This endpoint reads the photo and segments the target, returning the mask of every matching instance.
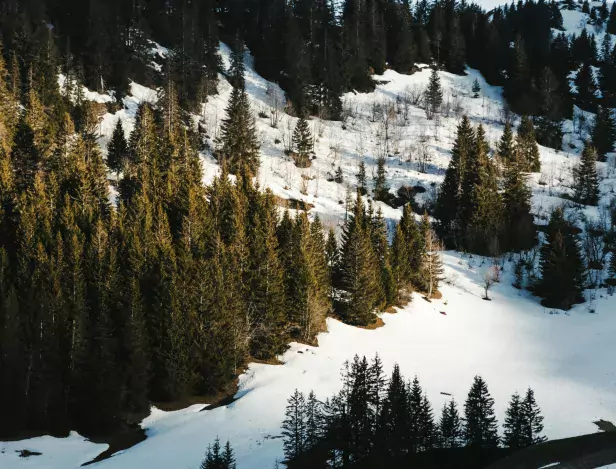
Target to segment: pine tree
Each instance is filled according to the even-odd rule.
[[[541,443],[548,439],[542,435],[543,429],[543,417],[535,400],[534,391],[530,388],[528,388],[520,407],[520,412],[523,424],[522,427],[521,442],[521,446],[525,447]]]
[[[390,456],[394,458],[402,456],[406,451],[408,447],[409,418],[408,397],[407,390],[402,375],[401,377],[399,366],[395,364],[390,378],[378,424],[377,433],[377,451],[384,456]]]
[[[443,94],[439,75],[435,65],[432,69],[427,90],[426,91],[426,116],[431,120],[435,118],[440,111],[443,98]]]
[[[464,176],[466,171],[466,165],[474,146],[475,134],[468,118],[464,116],[457,130],[457,136],[454,145],[450,162],[446,172],[444,180],[439,190],[435,210],[435,216],[438,220],[437,231],[448,247],[456,246],[462,243],[462,235],[463,223],[461,218]]]
[[[397,227],[392,245],[392,263],[397,285],[402,288],[413,282],[417,288],[425,289],[425,282],[421,270],[424,261],[425,249],[423,234],[417,224],[410,204],[406,204],[403,209],[403,213]]]
[[[608,107],[601,106],[597,112],[594,124],[591,133],[591,142],[597,152],[599,161],[606,161],[606,154],[615,150],[616,138],[616,123],[611,111]]]
[[[514,153],[514,159],[509,161],[506,166],[503,195],[502,194],[503,202],[505,244],[505,249],[515,251],[529,249],[536,243],[536,233],[533,217],[531,213],[531,193],[524,175],[521,171],[516,155]]]
[[[516,151],[513,134],[512,127],[509,119],[505,124],[504,132],[497,146],[496,150],[496,154],[501,162],[506,165],[516,160]]]
[[[126,141],[121,119],[117,119],[117,122],[107,148],[107,166],[118,175],[124,166],[128,155],[128,145]],[[118,176],[115,177],[119,180]]]
[[[216,438],[213,445],[209,446],[205,457],[200,465],[200,469],[236,469],[235,456],[228,440],[223,450],[221,447],[219,438]]]
[[[298,459],[302,456],[305,450],[306,438],[306,404],[304,395],[296,389],[292,396],[288,398],[288,403],[285,414],[285,419],[282,425],[282,432],[284,439],[283,445],[285,458],[290,461]]]
[[[313,141],[308,122],[306,118],[302,116],[297,123],[293,133],[292,139],[294,150],[293,158],[297,167],[306,168],[311,165],[311,157],[313,153]]]
[[[477,79],[475,79],[472,86],[473,97],[478,99],[481,89],[480,85]]]
[[[524,423],[521,408],[522,403],[519,394],[515,393],[512,397],[506,412],[504,427],[503,443],[505,447],[515,450],[522,448],[523,427]]]
[[[365,165],[363,160],[359,163],[358,172],[356,176],[357,178],[357,191],[363,196],[367,195],[366,172]]]
[[[574,226],[564,218],[563,210],[558,208],[552,212],[547,229],[546,241],[542,246],[540,252],[540,267],[542,276],[537,285],[535,293],[543,299],[542,304],[546,307],[551,308],[570,309],[573,305],[584,301],[583,288],[585,273],[581,255],[579,243]]]
[[[487,385],[480,376],[476,376],[473,383],[464,406],[464,439],[467,446],[475,448],[488,449],[497,447],[499,442],[497,430],[497,422],[494,413],[494,400],[489,393]]]
[[[386,178],[385,163],[386,163],[385,158],[381,156],[377,160],[377,169],[376,174],[374,177],[374,199],[379,201],[388,202],[390,198],[389,189]]]
[[[574,171],[574,197],[577,202],[587,205],[597,205],[599,198],[598,177],[597,179],[596,165],[597,153],[596,149],[587,142],[581,155],[579,166]]]
[[[350,324],[367,325],[375,321],[375,311],[379,298],[382,298],[382,287],[378,267],[378,262],[372,246],[362,197],[358,194],[353,213],[348,219],[343,229],[340,261],[341,271],[340,287],[343,291],[342,296],[344,303],[342,314],[343,319]]]
[[[462,446],[463,442],[463,429],[456,402],[453,399],[444,405],[439,423],[440,448],[457,448]]]
[[[583,109],[589,111],[594,111],[596,108],[596,103],[597,99],[596,97],[597,85],[595,77],[589,60],[585,60],[578,72],[575,78],[574,83],[577,88],[577,92],[576,96],[578,105]]]
[[[232,65],[230,72],[233,88],[226,110],[227,117],[223,121],[221,128],[221,136],[218,143],[217,157],[220,163],[226,165],[231,173],[237,173],[245,166],[252,175],[256,174],[260,165],[259,152],[260,145],[257,138],[254,117],[252,113],[245,88],[243,54],[243,44],[237,40],[237,46],[233,56]]]
[[[222,469],[236,469],[236,462],[233,449],[232,448],[229,441],[227,441],[224,448],[222,455],[222,461],[223,465]]]
[[[494,165],[487,155],[488,145],[482,125],[477,128],[475,146],[468,161],[466,168],[463,190],[462,218],[468,222],[467,228],[466,247],[472,252],[482,253],[488,255],[497,255],[501,250],[500,241],[503,222],[503,209],[501,197],[498,191],[498,187]]]
[[[526,172],[540,172],[540,163],[539,150],[536,141],[534,126],[531,119],[527,116],[522,116],[520,124],[518,128],[518,133],[516,141],[517,156],[521,171]]]

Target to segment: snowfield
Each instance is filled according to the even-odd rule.
[[[512,266],[505,255],[503,279],[490,290],[491,301],[483,300],[483,278],[491,260],[448,251],[444,255],[446,280],[440,289],[444,298],[430,302],[415,294],[411,303],[394,314],[383,314],[384,327],[374,330],[358,329],[328,318],[328,332],[320,334],[318,348],[294,343],[281,358],[282,365],[250,364],[241,378],[236,402],[210,411],[202,404],[171,413],[156,409],[141,423],[147,434],[147,440],[92,466],[101,469],[156,468],[197,469],[207,447],[216,437],[232,442],[240,469],[267,469],[283,458],[280,426],[288,397],[296,387],[306,393],[313,389],[323,400],[340,388],[340,368],[356,354],[371,357],[378,353],[389,373],[396,362],[407,380],[417,374],[433,406],[437,419],[449,393],[462,405],[475,374],[484,377],[496,402],[497,417],[502,424],[510,396],[532,386],[545,418],[545,434],[552,439],[595,432],[594,419],[616,420],[616,296],[609,296],[604,288],[586,292],[589,301],[567,312],[546,310],[527,292],[512,288]],[[403,185],[420,185],[426,189],[422,200],[431,200],[448,164],[456,127],[465,112],[474,125],[483,124],[493,149],[503,130],[503,102],[501,89],[489,86],[477,71],[468,69],[465,77],[440,72],[446,110],[437,127],[418,106],[410,106],[407,121],[397,113],[385,127],[382,117],[373,118],[374,108],[395,105],[397,97],[425,89],[431,71],[426,68],[408,77],[391,71],[374,78],[381,82],[373,94],[347,94],[344,98],[346,119],[342,123],[311,119],[317,157],[310,168],[298,169],[284,153],[297,119],[282,113],[276,129],[269,124],[271,111],[284,94],[279,88],[260,77],[252,68],[252,58],[246,53],[246,84],[255,116],[259,111],[269,117],[256,117],[262,152],[259,183],[279,196],[312,203],[311,216],[319,215],[326,226],[341,227],[345,212],[344,202],[348,192],[354,193],[358,164],[363,158],[370,183],[378,154],[387,154],[387,178],[393,192]],[[12,442],[0,442],[0,468],[71,469],[89,461],[108,447],[72,434],[67,438],[42,437]],[[542,173],[530,176],[536,222],[546,224],[550,209],[563,203],[562,195],[570,193],[572,173],[587,134],[571,121],[565,123],[564,152],[541,147]],[[105,115],[100,126],[100,142],[103,150],[118,118],[122,119],[127,136],[132,129],[138,104],[143,101],[156,102],[156,92],[134,82],[120,112]],[[615,153],[604,163],[598,163],[602,197],[600,207],[568,208],[566,213],[598,220],[616,188]],[[205,126],[213,146],[231,88],[222,78],[218,92],[204,107]],[[211,181],[219,169],[208,150],[202,154],[205,184]],[[584,14],[562,11],[567,29],[577,31]],[[391,223],[400,217],[401,211],[376,202]],[[340,166],[345,177],[342,185],[326,179]],[[482,87],[478,98],[472,98],[471,87],[476,78]],[[88,91],[88,98],[105,103],[108,97]],[[156,45],[152,60],[165,56],[167,50]],[[226,66],[229,61],[229,48],[223,44],[220,51]],[[20,458],[21,449],[43,454]],[[385,145],[382,135],[385,130],[390,137]],[[429,155],[423,165],[417,155]]]
[[[448,252],[444,257],[449,284],[442,287],[443,299],[427,302],[417,294],[410,305],[394,314],[383,314],[385,326],[373,331],[351,327],[332,319],[328,319],[328,332],[319,335],[319,348],[294,343],[282,357],[283,365],[252,364],[242,376],[237,402],[209,411],[198,405],[177,412],[165,412],[155,409],[143,423],[149,437],[142,443],[93,466],[106,469],[149,468],[197,468],[207,446],[214,438],[229,439],[235,448],[240,469],[272,468],[282,454],[281,426],[287,398],[296,388],[307,393],[313,388],[322,400],[340,389],[341,365],[354,354],[373,356],[378,353],[389,371],[396,362],[407,379],[417,374],[438,415],[448,392],[462,405],[474,376],[479,373],[486,379],[496,403],[497,416],[502,423],[510,395],[532,386],[545,417],[545,432],[551,439],[595,432],[594,419],[616,420],[616,369],[613,362],[616,330],[616,297],[606,297],[596,300],[597,314],[589,314],[587,304],[577,306],[567,313],[552,314],[541,307],[535,298],[510,286],[512,279],[508,273],[490,292],[493,301],[483,301],[482,275],[490,264],[480,257],[471,258]],[[105,449],[107,445],[94,445],[73,435],[67,439],[40,438],[0,444],[0,466],[10,468],[75,468]],[[41,452],[41,456],[20,458],[16,452],[23,449]]]

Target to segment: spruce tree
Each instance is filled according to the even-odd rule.
[[[400,372],[399,366],[395,364],[389,381],[379,421],[377,432],[377,451],[384,456],[390,456],[394,458],[402,456],[406,451],[408,447],[409,428],[410,422],[409,418],[408,395],[406,386]]]
[[[587,205],[597,205],[599,198],[598,178],[597,177],[596,166],[597,150],[587,141],[581,155],[579,166],[574,169],[574,197],[577,202]]]
[[[348,219],[343,229],[340,262],[341,267],[340,272],[340,287],[342,291],[343,307],[342,316],[345,321],[351,324],[362,325],[371,324],[375,319],[375,309],[379,300],[382,296],[382,286],[378,268],[379,264],[372,245],[362,197],[358,194],[353,213]]]
[[[475,141],[475,134],[468,118],[464,116],[457,130],[457,135],[454,145],[451,159],[442,184],[439,189],[435,210],[435,216],[438,220],[437,231],[448,247],[459,245],[462,241],[463,222],[461,218],[464,176],[466,169],[467,161],[470,157]]]
[[[579,241],[573,225],[565,219],[562,208],[557,208],[552,212],[546,233],[546,241],[542,246],[540,252],[540,263],[541,277],[535,289],[536,294],[542,298],[542,304],[549,308],[570,309],[573,305],[584,301],[583,290],[585,272],[580,250]]]
[[[386,162],[384,157],[380,156],[377,160],[377,169],[376,173],[374,177],[374,199],[379,201],[388,202],[390,198],[389,189],[386,178],[385,165]]]
[[[520,169],[520,165],[514,153],[514,159],[507,163],[505,170],[504,188],[502,197],[503,201],[505,249],[515,251],[529,249],[536,243],[536,233],[533,217],[531,213],[531,192],[528,186],[526,178]]]
[[[443,405],[442,414],[439,423],[440,448],[457,448],[462,446],[463,442],[463,432],[462,421],[459,415],[458,408],[454,399]]]
[[[593,112],[596,108],[597,96],[596,98],[597,86],[596,79],[589,60],[586,59],[578,71],[574,81],[577,91],[576,97],[577,99],[577,103],[582,109]]]
[[[522,448],[523,427],[524,423],[521,408],[522,403],[519,394],[515,393],[512,397],[506,412],[504,427],[503,443],[505,447],[515,450]]]
[[[428,86],[425,97],[426,105],[426,112],[428,119],[433,120],[440,111],[443,99],[443,94],[439,75],[436,66],[432,67]]]
[[[282,434],[284,438],[283,446],[285,458],[291,461],[298,459],[302,456],[305,450],[306,438],[306,404],[304,395],[296,389],[294,393],[289,397],[284,420],[282,426]]]
[[[472,86],[473,98],[478,98],[480,93],[481,89],[480,85],[477,79],[475,79]]]
[[[243,45],[239,45],[234,54],[230,73],[233,89],[226,110],[227,117],[222,121],[221,134],[216,155],[220,163],[227,166],[230,173],[237,173],[245,166],[252,175],[256,174],[260,165],[259,156],[260,145],[257,138],[254,116],[251,111],[248,96],[245,90],[243,55],[239,49],[243,50]]]
[[[612,110],[604,106],[600,106],[596,115],[594,125],[591,131],[591,140],[592,144],[597,151],[599,161],[606,161],[606,154],[615,151],[616,137],[616,123],[614,118],[612,115]]]
[[[128,155],[128,145],[125,136],[122,124],[121,119],[117,119],[116,124],[107,148],[107,165],[111,171],[116,172],[116,177],[118,177],[120,171],[122,170]]]
[[[357,178],[357,191],[363,196],[367,195],[366,173],[365,164],[363,160],[359,163],[358,172],[356,176]]]
[[[306,168],[311,165],[311,157],[313,153],[313,141],[308,122],[306,118],[302,116],[298,121],[293,132],[292,140],[294,149],[293,158],[297,167]]]
[[[509,119],[505,124],[504,132],[497,146],[496,150],[496,154],[500,160],[500,162],[506,165],[516,160],[516,150],[515,146],[513,133],[512,126]]]
[[[464,408],[464,439],[467,446],[479,449],[489,449],[496,448],[499,442],[497,421],[494,412],[494,400],[489,393],[487,385],[481,377],[476,376],[465,403]]]
[[[530,388],[528,388],[520,407],[520,412],[523,424],[522,425],[521,446],[525,447],[541,443],[547,440],[547,437],[542,435],[543,429],[543,417],[534,397],[534,391]]]
[[[534,125],[531,119],[527,116],[522,116],[520,124],[518,128],[518,133],[516,141],[517,156],[521,171],[526,172],[540,172],[540,161],[539,150],[536,141]]]
[[[462,208],[462,218],[467,223],[466,230],[466,248],[473,252],[489,255],[497,255],[501,250],[500,242],[503,220],[503,209],[501,197],[498,191],[498,187],[494,165],[487,155],[488,146],[482,126],[479,126],[476,133],[476,139],[474,147],[466,167],[463,189]]]

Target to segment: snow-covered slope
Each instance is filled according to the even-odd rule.
[[[372,356],[378,352],[388,370],[397,362],[406,378],[417,374],[438,414],[448,392],[462,403],[475,374],[484,376],[496,401],[497,416],[502,423],[510,394],[532,387],[545,415],[545,432],[551,439],[594,432],[593,419],[616,420],[616,299],[602,290],[587,293],[591,300],[565,313],[544,310],[535,297],[512,287],[511,265],[506,262],[504,277],[491,293],[492,301],[482,301],[482,277],[490,261],[449,252],[445,256],[447,283],[442,287],[443,299],[428,303],[416,294],[411,304],[393,315],[383,314],[385,326],[373,331],[354,328],[329,319],[327,333],[320,334],[318,348],[295,344],[281,357],[282,365],[251,364],[240,380],[237,402],[207,412],[200,405],[169,413],[155,409],[142,424],[149,437],[142,443],[94,466],[107,469],[146,468],[197,468],[208,444],[217,436],[231,441],[237,453],[239,469],[270,469],[282,455],[281,425],[287,398],[296,387],[306,393],[313,388],[322,399],[339,389],[341,364],[355,354]],[[296,119],[282,113],[276,129],[270,125],[270,118],[256,118],[263,151],[258,182],[280,196],[313,203],[312,216],[318,214],[327,226],[340,226],[347,190],[354,190],[359,161],[364,160],[369,178],[376,167],[376,156],[383,153],[383,119],[373,119],[373,109],[394,105],[399,97],[420,92],[427,86],[429,70],[425,69],[409,77],[390,71],[374,78],[381,82],[374,93],[345,95],[345,122],[311,120],[317,157],[310,169],[299,169],[284,155],[285,143],[289,141]],[[410,106],[407,120],[397,113],[388,124],[387,178],[393,191],[403,184],[426,187],[425,201],[434,195],[434,187],[441,182],[450,157],[456,127],[463,113],[468,114],[475,125],[482,123],[493,147],[502,134],[503,102],[500,88],[488,86],[478,72],[469,69],[466,77],[440,73],[447,110],[436,127],[417,106]],[[0,468],[72,469],[107,449],[73,434],[67,439],[44,437],[14,442],[0,442]],[[533,208],[539,222],[544,221],[551,208],[564,202],[561,196],[570,190],[571,170],[577,161],[585,133],[578,133],[568,121],[563,153],[541,147],[542,173],[532,176]],[[123,120],[126,133],[132,130],[138,102],[156,100],[156,92],[133,82],[123,110],[105,115],[100,128],[103,149],[118,117]],[[282,96],[282,90],[255,74],[247,53],[247,88],[254,111],[269,116],[274,102]],[[231,88],[223,78],[219,95],[211,98],[202,111],[209,136],[215,139]],[[605,163],[597,163],[601,177],[602,206],[608,202],[616,187],[615,154]],[[202,156],[206,184],[219,172],[214,159],[206,152]],[[601,208],[567,208],[581,217],[600,218]],[[344,173],[344,184],[326,181],[339,165]],[[379,203],[388,219],[399,219],[400,211]],[[473,98],[470,90],[476,78],[482,87],[479,98]],[[421,172],[420,154],[431,156],[425,172]],[[26,449],[43,454],[22,458],[17,451]],[[229,48],[221,46],[224,62],[228,64]],[[105,96],[92,94],[92,98],[104,103]],[[165,55],[165,50],[158,47],[157,55]],[[568,26],[576,20],[565,18]]]
[[[322,399],[339,389],[341,365],[354,354],[373,356],[378,353],[388,370],[397,362],[408,378],[417,373],[437,412],[449,397],[439,394],[446,391],[462,403],[475,374],[482,374],[496,400],[497,415],[501,423],[511,393],[532,387],[545,415],[546,433],[551,439],[595,431],[593,419],[616,419],[616,369],[613,362],[616,330],[616,297],[599,298],[596,304],[597,314],[589,314],[586,305],[579,305],[568,313],[550,314],[537,304],[536,299],[510,286],[512,278],[508,273],[491,294],[492,301],[482,300],[481,274],[489,267],[480,260],[449,253],[445,255],[447,284],[442,287],[443,299],[429,303],[416,295],[411,305],[395,314],[383,314],[385,326],[373,331],[355,328],[330,319],[327,332],[319,335],[319,348],[294,343],[282,358],[284,365],[251,364],[241,380],[237,401],[226,407],[200,412],[202,405],[167,414],[157,409],[143,423],[149,437],[142,443],[94,466],[106,469],[149,468],[197,468],[207,446],[216,436],[230,440],[236,450],[240,469],[270,469],[282,454],[280,430],[287,398],[296,387],[306,393],[313,388]],[[96,455],[96,446],[73,437],[53,443],[49,437],[10,443],[0,443],[0,467],[74,468]],[[41,456],[20,459],[16,451],[24,449],[42,452]],[[107,446],[97,445],[101,452]]]

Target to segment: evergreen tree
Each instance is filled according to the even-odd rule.
[[[520,165],[517,159],[517,155],[514,153],[514,159],[509,161],[505,169],[504,189],[503,194],[504,232],[506,240],[505,249],[515,251],[529,249],[536,243],[536,233],[533,217],[531,213],[531,193],[524,175],[520,169]]]
[[[463,433],[462,422],[460,418],[456,402],[453,399],[444,405],[439,423],[440,448],[454,448],[461,447],[463,443]]]
[[[481,89],[480,85],[477,79],[475,79],[472,86],[473,97],[478,99]]]
[[[410,425],[407,388],[406,387],[398,365],[395,364],[389,382],[385,397],[377,431],[377,451],[385,456],[390,456],[394,458],[402,456],[407,450]]]
[[[528,388],[520,407],[520,412],[523,424],[522,426],[521,439],[521,446],[525,447],[541,443],[548,439],[542,435],[543,429],[543,417],[535,400],[534,391],[530,388]]]
[[[585,60],[578,72],[575,78],[574,83],[577,89],[577,93],[576,96],[578,105],[583,109],[589,111],[595,111],[597,99],[596,97],[597,85],[594,73],[591,67],[591,63],[589,60]]]
[[[306,438],[306,404],[304,395],[296,389],[293,395],[288,399],[288,403],[285,414],[285,419],[282,425],[282,432],[284,439],[283,445],[285,458],[292,461],[300,458],[303,454],[305,450]]]
[[[342,316],[347,323],[360,325],[367,325],[375,321],[375,309],[379,300],[382,296],[382,287],[378,267],[378,262],[372,246],[363,202],[361,197],[358,193],[353,212],[343,227],[341,254],[341,272],[340,287],[343,291],[342,298],[344,303]]]
[[[476,142],[466,166],[463,188],[462,209],[462,216],[466,223],[466,247],[472,252],[483,253],[489,255],[497,255],[501,250],[500,242],[503,220],[503,210],[502,201],[499,193],[494,166],[487,154],[488,146],[482,126],[479,126],[476,133]]]
[[[518,129],[518,133],[516,143],[518,163],[522,172],[540,172],[540,163],[539,150],[536,141],[534,126],[531,119],[523,115]]]
[[[121,119],[118,119],[107,148],[107,165],[111,171],[116,172],[116,178],[119,179],[118,176],[119,172],[123,169],[125,163],[128,155],[128,145],[126,141]]]
[[[366,173],[364,161],[363,160],[359,163],[358,172],[356,176],[357,178],[357,191],[363,196],[367,195]]]
[[[597,151],[590,143],[586,143],[580,158],[580,164],[574,171],[574,197],[577,202],[587,205],[597,205],[599,198],[599,192],[596,168]]]
[[[385,165],[386,162],[384,157],[380,156],[377,160],[377,169],[376,173],[374,177],[374,199],[379,201],[388,202],[390,198],[389,189],[386,178]]]
[[[512,397],[506,412],[504,427],[503,443],[505,447],[515,450],[522,448],[522,436],[524,422],[521,410],[522,403],[519,394],[515,393]]]
[[[494,400],[489,393],[487,385],[480,376],[476,376],[473,383],[464,406],[465,417],[464,418],[464,439],[467,446],[475,448],[489,449],[498,447],[499,440],[497,430],[497,422],[494,413]]]
[[[256,174],[260,163],[259,158],[259,151],[260,145],[257,138],[254,117],[251,111],[247,93],[244,87],[244,76],[243,53],[239,53],[239,45],[234,54],[230,73],[232,78],[233,89],[226,110],[227,117],[223,121],[221,128],[221,136],[218,143],[217,157],[221,164],[226,165],[231,173],[236,173],[245,166],[252,175]]]
[[[424,235],[417,224],[410,204],[406,204],[403,209],[403,213],[398,224],[392,245],[392,262],[394,274],[398,286],[402,288],[412,283],[419,288],[423,289],[427,286],[422,275],[421,269],[424,261],[425,252]]]
[[[595,119],[594,125],[591,131],[591,142],[597,152],[599,161],[606,161],[606,154],[615,151],[616,137],[616,123],[611,110],[606,107],[602,106],[598,110]]]
[[[496,153],[498,157],[503,164],[509,164],[515,160],[516,160],[516,151],[511,123],[508,120],[505,124],[504,132],[498,144],[496,149]]]
[[[457,135],[452,152],[452,156],[443,181],[439,191],[434,214],[439,221],[437,227],[439,234],[444,240],[447,246],[455,246],[462,242],[461,236],[463,227],[461,217],[464,175],[466,171],[466,166],[474,145],[475,134],[468,119],[465,115],[457,130]]]
[[[304,168],[311,166],[311,157],[313,153],[313,141],[308,122],[305,117],[301,117],[297,123],[293,133],[292,139],[294,150],[293,158],[297,167]]]
[[[425,99],[426,101],[426,112],[428,119],[434,119],[440,111],[443,98],[443,94],[439,75],[436,67],[432,67],[431,73]]]
[[[546,307],[551,308],[570,309],[574,304],[584,302],[583,293],[583,286],[585,273],[580,250],[579,242],[573,226],[565,219],[561,207],[552,212],[547,229],[546,241],[542,246],[540,252],[540,267],[542,276],[536,287],[536,294],[543,298],[542,304]]]

